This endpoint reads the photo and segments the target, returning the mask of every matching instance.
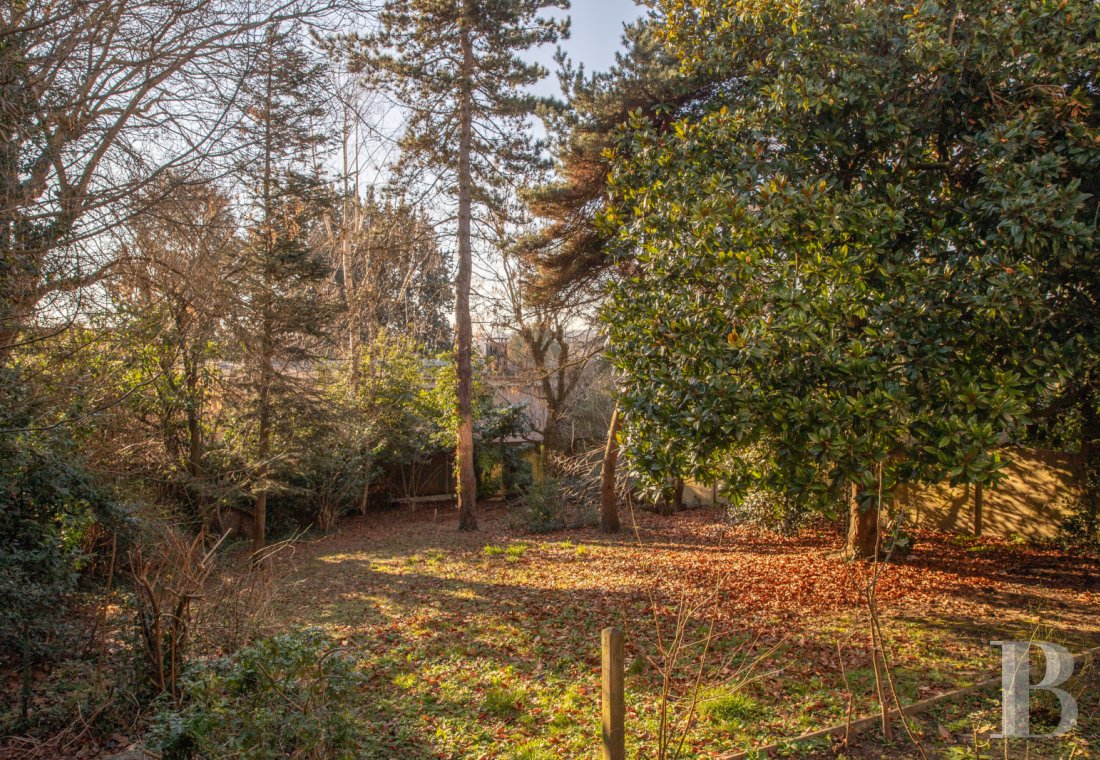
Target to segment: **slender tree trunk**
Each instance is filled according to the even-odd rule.
[[[974,511],[973,515],[974,531],[974,535],[981,537],[983,530],[983,521],[984,517],[983,513],[984,501],[984,485],[980,482],[974,483]]]
[[[353,270],[351,264],[350,239],[351,233],[348,208],[349,204],[345,200],[344,209],[344,217],[342,225],[341,258],[345,304],[349,316],[348,321],[348,338],[349,382],[353,395],[358,391],[360,370],[359,361],[360,321],[357,306],[357,299],[354,294]]]
[[[188,409],[188,434],[189,440],[187,469],[190,477],[195,484],[202,478],[203,443],[200,420],[200,411],[196,409]]]
[[[266,544],[265,536],[266,532],[266,523],[267,493],[266,489],[261,489],[257,494],[254,502],[253,519],[253,534],[252,549],[255,560],[258,556],[259,552],[263,550]]]
[[[268,468],[267,460],[270,454],[270,396],[269,391],[270,379],[265,377],[260,393],[259,406],[258,439],[257,451],[260,464],[255,475],[262,481],[255,496],[253,516],[253,554],[260,552],[266,545],[266,512],[268,491],[266,483]],[[265,359],[270,360],[265,351]]]
[[[202,404],[200,382],[202,361],[199,355],[199,349],[193,346],[184,357],[187,412],[188,446],[187,471],[192,480],[197,480],[201,475],[201,462],[203,451],[203,443],[201,426]]]
[[[1097,412],[1095,395],[1089,382],[1080,402],[1081,430],[1080,450],[1082,461],[1083,479],[1082,494],[1084,515],[1086,520],[1086,537],[1091,541],[1096,540],[1098,529],[1097,522],[1100,515],[1100,416]]]
[[[253,558],[265,547],[266,539],[267,485],[268,463],[271,445],[271,394],[273,379],[274,340],[272,333],[272,319],[268,306],[264,304],[260,352],[260,385],[257,403],[258,428],[257,449],[259,465],[255,476],[261,481],[255,496],[253,516]],[[274,242],[270,233],[274,218],[272,193],[273,177],[272,163],[274,154],[272,129],[273,63],[274,37],[269,34],[265,96],[263,197],[264,230],[267,247],[263,273],[265,293],[271,293],[273,289]]]
[[[357,393],[359,382],[359,364],[360,316],[356,307],[358,302],[351,262],[351,239],[354,227],[351,217],[352,209],[349,178],[350,174],[349,145],[351,130],[348,108],[345,104],[341,144],[343,198],[340,231],[341,269],[343,283],[342,287],[345,305],[348,315],[348,337],[349,383],[353,394]],[[359,200],[357,196],[354,201],[357,207]],[[356,207],[356,216],[360,213]]]
[[[620,527],[617,505],[616,472],[619,449],[618,440],[618,435],[621,425],[621,416],[617,403],[614,409],[609,427],[601,474],[601,530],[606,533],[613,533],[618,531]]]
[[[471,154],[472,149],[473,47],[468,27],[470,8],[465,6],[462,24],[462,42],[459,166],[458,177],[459,204],[458,213],[458,272],[456,286],[456,348],[457,400],[459,419],[456,453],[456,465],[458,473],[458,496],[459,530],[477,530],[476,509],[476,476],[474,464],[474,442],[472,400],[472,331],[470,307],[472,268],[471,213],[472,201],[472,183]]]
[[[202,399],[200,385],[201,359],[197,356],[198,350],[193,348],[191,356],[185,359],[185,370],[187,393],[187,419],[188,441],[187,468],[192,493],[197,502],[197,511],[204,529],[209,526],[205,495],[202,484],[203,472],[203,450],[204,444],[201,425],[202,409]]]
[[[869,559],[875,557],[878,534],[878,519],[877,510],[871,505],[862,505],[863,490],[858,486],[852,483],[849,494],[849,519],[847,543],[848,554],[855,559]]]

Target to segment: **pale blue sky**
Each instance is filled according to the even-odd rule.
[[[573,60],[584,65],[587,72],[607,70],[614,62],[615,53],[621,50],[622,24],[642,17],[647,10],[631,0],[572,0],[571,8],[566,13],[572,18],[570,38],[560,43]],[[382,100],[375,115],[378,121],[373,127],[381,132],[381,136],[366,136],[361,151],[355,158],[365,177],[379,181],[387,176],[386,165],[397,155],[393,137],[400,131],[402,120],[400,109]],[[541,61],[551,73],[531,90],[544,96],[560,96],[560,88],[555,73],[554,46],[545,46],[527,52],[524,59]],[[542,125],[532,118],[532,126],[537,134],[542,134]],[[339,157],[335,152],[331,158],[334,163]]]
[[[623,23],[641,17],[646,9],[635,4],[634,0],[572,0],[572,6],[568,12],[572,19],[570,39],[564,41],[560,44],[574,60],[584,64],[587,71],[607,70],[613,63],[615,54],[620,48]],[[553,49],[549,46],[540,50],[534,57],[548,67],[553,74],[538,89],[541,94],[558,94],[557,80],[554,76]]]

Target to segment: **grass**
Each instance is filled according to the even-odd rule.
[[[781,537],[743,532],[724,535],[705,511],[670,518],[642,517],[640,547],[632,534],[609,538],[589,529],[523,537],[509,529],[506,516],[482,515],[482,532],[462,535],[451,526],[374,516],[353,520],[337,535],[302,550],[280,580],[284,592],[276,604],[278,626],[317,624],[362,655],[370,685],[363,718],[388,738],[388,756],[407,758],[596,758],[600,744],[599,630],[612,623],[627,630],[628,757],[655,746],[660,716],[655,619],[669,630],[679,595],[705,593],[726,572],[733,587],[721,596],[711,663],[731,657],[727,670],[772,648],[775,652],[757,667],[758,680],[741,688],[731,688],[721,667],[706,673],[699,718],[690,728],[683,758],[700,758],[765,744],[845,721],[849,679],[853,716],[872,715],[876,710],[863,612],[845,592],[831,533]],[[1090,611],[1100,610],[1098,594],[1074,592],[1075,605],[1062,605],[1038,583],[1007,583],[998,572],[1025,561],[1002,544],[974,553],[975,541],[945,541],[932,547],[918,545],[908,564],[887,569],[882,593],[888,643],[903,700],[916,700],[988,677],[999,660],[987,641],[1031,635],[1039,615],[1049,622],[1042,635],[1076,649],[1100,638]],[[920,731],[937,741],[940,724],[959,740],[988,704],[920,721]],[[686,638],[697,641],[705,634],[705,618],[688,624]],[[678,684],[689,682],[696,662],[690,655],[682,664]]]
[[[485,545],[482,549],[482,553],[487,557],[504,557],[509,560],[517,560],[523,557],[527,551],[528,545],[524,543],[513,543],[505,546]]]
[[[481,706],[482,711],[491,716],[502,718],[512,718],[519,714],[523,706],[525,691],[519,688],[499,686],[494,686],[486,690]]]
[[[759,716],[763,711],[757,701],[742,692],[730,690],[725,687],[713,687],[702,692],[699,697],[699,711],[701,715],[714,721],[727,724],[739,724]]]

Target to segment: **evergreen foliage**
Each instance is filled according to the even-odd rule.
[[[322,68],[302,47],[299,29],[270,26],[257,51],[253,76],[245,82],[249,146],[239,169],[250,199],[244,213],[246,234],[238,249],[230,280],[236,303],[232,313],[241,369],[238,385],[245,395],[245,418],[252,426],[243,440],[252,474],[253,512],[253,543],[257,550],[264,546],[267,494],[280,485],[272,479],[272,460],[298,452],[297,422],[308,417],[316,424],[322,422],[322,404],[309,378],[307,361],[318,358],[318,349],[334,315],[334,305],[324,287],[330,269],[308,240],[310,228],[318,223],[325,202],[316,161],[325,139],[317,130],[323,110]]]
[[[637,466],[654,479],[674,474],[712,479],[727,468],[737,490],[756,483],[799,499],[835,492],[845,481],[863,489],[866,509],[880,468],[887,497],[899,482],[991,481],[1001,465],[997,450],[1022,436],[1031,402],[1066,369],[1066,352],[1083,339],[1072,331],[1055,336],[1069,271],[1082,277],[1071,290],[1092,288],[1096,244],[1096,197],[1089,193],[1100,157],[1096,120],[1097,6],[1090,2],[1043,4],[973,0],[949,6],[825,1],[792,6],[785,4],[669,3],[665,37],[689,70],[713,75],[716,89],[700,113],[663,133],[636,117],[624,134],[613,176],[614,203],[603,217],[619,251],[637,265],[616,287],[606,315],[615,361],[624,373],[629,445]],[[758,445],[768,453],[762,465],[746,455]]]
[[[539,16],[544,8],[568,8],[567,0],[387,0],[380,13],[378,30],[370,36],[344,38],[354,71],[364,73],[370,81],[393,92],[409,114],[401,142],[403,153],[396,170],[403,176],[427,174],[442,185],[446,194],[456,205],[457,261],[455,331],[458,426],[456,440],[460,529],[475,530],[476,479],[473,406],[473,340],[470,309],[475,213],[501,210],[513,188],[513,181],[542,161],[538,147],[530,138],[526,120],[543,101],[523,89],[539,81],[546,73],[541,65],[524,62],[519,55],[535,46],[557,41],[568,30],[568,23]]]

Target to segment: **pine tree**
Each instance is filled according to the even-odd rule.
[[[600,298],[615,259],[607,253],[612,241],[597,222],[606,205],[612,157],[620,146],[617,138],[632,114],[660,132],[677,118],[685,117],[706,101],[711,79],[705,72],[684,75],[679,62],[659,38],[660,16],[652,15],[623,29],[624,52],[616,54],[616,64],[608,71],[588,75],[559,55],[559,76],[569,107],[545,112],[545,122],[552,141],[555,164],[554,178],[523,193],[523,198],[534,215],[544,220],[542,228],[520,240],[518,253],[537,271],[524,295],[535,303],[554,305]],[[617,405],[609,425],[601,477],[601,527],[606,533],[619,530],[615,483],[621,415]]]
[[[324,192],[315,160],[324,139],[315,131],[323,114],[323,69],[303,48],[297,28],[270,26],[255,57],[252,76],[246,83],[246,147],[240,173],[247,182],[246,230],[232,277],[238,307],[234,322],[241,355],[241,371],[249,418],[253,424],[249,442],[252,477],[254,551],[265,545],[267,499],[274,486],[271,462],[290,453],[279,446],[288,440],[292,420],[317,411],[312,407],[307,364],[324,335],[333,310],[324,290],[329,270],[320,255],[308,245],[308,233],[323,211]]]
[[[608,177],[614,152],[620,149],[617,138],[632,114],[659,130],[699,109],[713,86],[707,73],[683,74],[679,61],[659,38],[660,16],[653,15],[624,27],[622,42],[624,50],[616,55],[616,63],[610,70],[586,75],[583,66],[576,67],[559,53],[559,77],[568,107],[544,112],[544,121],[551,138],[555,166],[553,179],[524,191],[523,198],[532,213],[546,222],[537,232],[521,240],[520,253],[539,269],[530,296],[546,302],[567,302],[582,294],[598,293],[613,261],[607,254],[608,235],[596,225],[608,194]]]
[[[567,0],[387,0],[380,14],[378,31],[371,36],[346,38],[353,70],[364,72],[382,87],[388,88],[407,109],[409,117],[402,143],[404,154],[398,171],[406,177],[421,172],[436,179],[457,206],[456,352],[459,425],[456,448],[460,530],[476,530],[475,502],[474,429],[472,406],[472,334],[470,301],[475,214],[478,209],[499,208],[513,177],[520,176],[539,159],[539,146],[531,141],[526,122],[543,101],[524,90],[547,74],[543,66],[524,62],[518,54],[534,46],[555,42],[567,32],[567,23],[539,16],[543,8],[568,8]]]

